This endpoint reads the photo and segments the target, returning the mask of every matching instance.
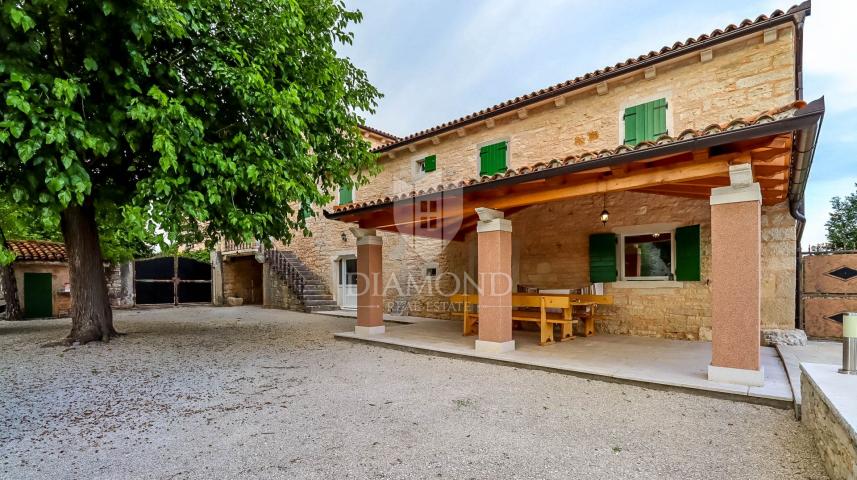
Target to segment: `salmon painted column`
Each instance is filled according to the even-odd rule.
[[[479,319],[478,324],[479,338],[475,343],[475,351],[487,353],[500,353],[515,350],[515,343],[512,337],[512,291],[511,260],[512,254],[511,221],[504,218],[503,212],[486,208],[476,208],[479,219],[477,226],[478,246]]]
[[[760,364],[761,223],[761,193],[759,184],[754,182],[750,163],[729,166],[731,186],[712,189],[710,201],[711,207],[711,228],[712,360],[708,370],[708,377],[710,381],[755,386],[764,385],[764,371]]]
[[[374,229],[351,228],[356,238],[357,250],[357,323],[355,327],[355,334],[369,335],[382,334],[386,331],[383,322],[383,302],[384,298],[382,268],[382,238],[376,234]]]

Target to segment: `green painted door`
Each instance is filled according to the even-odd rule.
[[[49,317],[53,316],[52,301],[52,275],[49,273],[30,273],[24,272],[24,314],[26,318],[36,318]]]

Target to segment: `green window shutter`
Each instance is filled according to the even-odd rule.
[[[504,173],[507,169],[506,159],[507,157],[507,142],[502,142],[497,144],[496,143],[495,158],[494,166],[495,168],[495,173]]]
[[[659,99],[649,103],[652,112],[651,129],[651,135],[650,139],[655,140],[662,135],[667,134],[666,117],[667,103],[665,99]]]
[[[611,233],[604,233],[600,234],[592,234],[589,238],[590,280],[592,283],[603,282],[615,282],[617,279],[616,244],[617,238],[615,234]]]
[[[635,145],[640,142],[655,140],[660,136],[667,133],[666,118],[667,103],[665,99],[658,99],[658,100],[635,106],[626,108],[623,118],[625,130],[625,144],[631,145]]]
[[[701,281],[701,275],[700,225],[693,225],[684,227],[677,228],[675,233],[676,251],[676,263],[675,276],[677,281]]]
[[[489,161],[490,163],[491,145],[481,147],[480,152],[480,168],[479,175],[482,176],[487,175],[490,168]]]
[[[436,155],[432,155],[427,157],[423,161],[423,172],[432,172],[436,170]]]
[[[341,205],[351,203],[353,200],[353,190],[348,187],[341,187],[339,193],[339,204]]]
[[[507,171],[506,159],[507,145],[506,141],[494,144],[483,146],[480,150],[480,175],[493,175],[497,173],[501,173]]]
[[[624,118],[625,136],[624,144],[635,145],[639,142],[637,132],[637,107],[630,107],[625,110]]]

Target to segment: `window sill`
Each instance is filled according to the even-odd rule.
[[[627,281],[618,281],[611,284],[614,288],[637,288],[641,289],[662,288],[682,288],[685,282],[679,281],[657,280],[645,280],[631,281],[625,280]]]

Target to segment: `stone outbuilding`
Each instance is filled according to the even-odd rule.
[[[12,265],[17,283],[19,301],[25,319],[69,316],[71,309],[71,282],[65,245],[57,242],[30,240],[11,240],[7,242],[10,250],[17,255]],[[133,284],[133,272],[132,261],[119,265],[109,267],[107,278],[108,287],[111,303],[115,307],[128,307],[134,305]]]

